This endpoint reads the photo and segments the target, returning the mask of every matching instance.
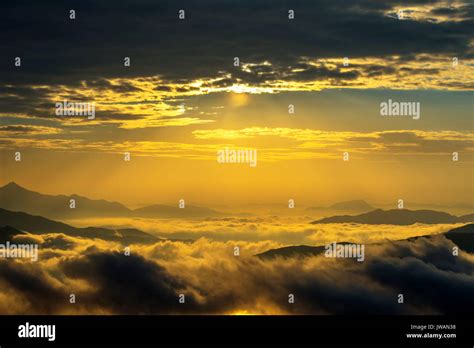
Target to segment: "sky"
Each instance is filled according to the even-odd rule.
[[[162,239],[150,243],[109,241],[98,238],[79,237],[58,232],[9,234],[14,227],[3,228],[14,243],[40,245],[39,262],[0,260],[0,314],[456,314],[473,309],[473,255],[443,233],[464,224],[415,224],[408,226],[377,224],[309,224],[334,211],[307,207],[325,207],[340,201],[364,199],[376,208],[397,208],[402,198],[405,208],[472,212],[474,192],[474,3],[460,0],[304,0],[142,0],[12,1],[2,0],[0,8],[0,187],[12,181],[40,193],[73,195],[121,202],[132,208],[158,203],[176,205],[183,198],[188,205],[209,206],[225,214],[200,219],[123,217],[63,218],[63,222],[79,227],[135,228]],[[334,242],[362,243],[366,251],[364,263],[323,256],[264,259],[255,256],[273,249],[291,246],[321,246]],[[56,104],[65,102],[94,104],[95,116],[58,114]],[[382,106],[410,102],[410,115],[383,115]],[[240,150],[253,158],[242,163],[222,162],[222,154]],[[404,306],[396,302],[401,291],[405,297]],[[71,292],[78,296],[75,304],[68,302]],[[186,293],[186,306],[175,300]],[[289,293],[297,296],[294,305],[288,302]],[[298,209],[287,209],[290,199]]]
[[[5,2],[0,13],[0,185],[13,181],[30,189],[51,194],[80,194],[89,197],[120,201],[131,206],[159,203],[177,204],[179,198],[198,205],[286,204],[291,198],[299,205],[328,204],[349,199],[364,199],[372,203],[397,204],[398,198],[414,203],[441,204],[474,203],[474,142],[473,125],[474,107],[474,4],[461,1],[203,1],[74,1],[66,5],[53,2]],[[380,115],[380,104],[388,101],[420,103],[420,118]],[[55,104],[63,101],[95,103],[95,118],[56,115]],[[256,149],[258,161],[254,168],[247,163],[219,163],[217,153],[225,149]],[[15,66],[15,57],[21,57],[21,66]],[[21,152],[21,161],[15,161],[15,152]],[[130,161],[124,161],[124,153],[130,153]],[[75,19],[70,18],[70,9],[75,9]],[[130,57],[130,66],[123,65],[126,57]],[[179,10],[184,10],[184,19],[179,18]],[[294,10],[294,19],[289,18],[289,10]],[[453,162],[454,151],[460,158]]]

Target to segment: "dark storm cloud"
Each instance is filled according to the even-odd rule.
[[[209,246],[209,256],[200,255],[203,246],[170,242],[154,245],[152,254],[137,246],[132,248],[133,254],[127,257],[123,253],[103,251],[94,246],[62,258],[48,249],[48,263],[17,263],[11,260],[0,262],[0,293],[8,298],[14,294],[23,300],[24,307],[9,306],[9,312],[56,313],[74,308],[80,313],[120,313],[124,314],[153,313],[227,313],[244,308],[257,311],[262,308],[277,308],[279,312],[299,314],[430,314],[437,313],[452,314],[471,311],[474,305],[471,295],[474,291],[473,258],[462,252],[457,257],[452,254],[454,244],[442,235],[428,237],[419,237],[408,240],[367,245],[365,262],[345,259],[327,259],[323,256],[284,258],[263,261],[254,257],[238,259],[231,255],[228,261],[220,255],[215,244]],[[45,241],[52,248],[62,249],[65,245],[57,239]],[[68,303],[68,293],[75,293],[80,301],[72,307]],[[79,280],[90,285],[82,289],[71,285]],[[192,251],[193,257],[182,257],[181,248]],[[180,293],[186,294],[186,303],[180,305],[177,298]],[[288,304],[288,294],[295,294],[295,304]],[[404,294],[404,305],[397,302],[398,294]],[[61,258],[56,266],[51,258]]]
[[[402,73],[418,74],[423,75],[421,74],[430,75],[436,75],[439,71],[439,69],[432,69],[414,68],[403,67],[398,70]]]
[[[458,10],[444,9],[462,20],[433,23],[426,21],[399,21],[385,16],[384,12],[396,6],[437,3],[434,1],[383,1],[330,0],[308,1],[219,1],[215,0],[195,1],[143,1],[77,1],[66,4],[50,1],[3,2],[0,14],[0,84],[14,83],[35,84],[79,84],[81,80],[89,81],[103,78],[162,75],[165,80],[175,81],[218,76],[220,72],[235,73],[232,65],[233,57],[238,56],[242,62],[270,62],[276,66],[287,67],[297,64],[302,57],[318,58],[333,57],[383,57],[387,55],[413,55],[419,53],[437,53],[453,55],[462,58],[469,54],[469,42],[472,38],[473,14],[472,6],[467,5]],[[22,56],[22,69],[12,67],[15,56]],[[295,9],[296,19],[290,22],[286,16],[289,8]],[[72,8],[76,10],[77,17],[75,21],[68,20],[68,11]],[[186,9],[186,18],[183,22],[177,19],[179,9]],[[132,65],[129,69],[123,66],[123,57],[130,57]],[[265,67],[260,67],[262,73],[268,75],[262,79],[271,78]],[[240,78],[255,78],[254,73]],[[433,14],[444,14],[442,9]]]
[[[0,132],[15,133],[31,133],[35,131],[35,127],[29,126],[17,125],[13,125],[11,126],[0,126]]]
[[[298,298],[301,304],[294,306],[286,306],[289,311],[311,313],[322,311],[335,314],[367,313],[376,314],[396,314],[435,313],[442,314],[469,313],[474,305],[474,301],[470,295],[474,289],[473,265],[471,259],[460,256],[454,256],[452,252],[454,245],[442,236],[416,238],[412,241],[404,241],[382,244],[382,253],[375,255],[371,253],[370,246],[366,249],[367,261],[360,264],[341,259],[341,267],[334,269],[318,271],[318,276],[309,278],[303,277],[294,277],[293,282],[289,287]],[[398,294],[403,294],[405,303],[400,305],[397,301]],[[373,246],[377,249],[381,246]]]
[[[318,67],[311,67],[306,70],[292,74],[291,76],[291,80],[298,81],[312,81],[322,79],[333,78],[346,80],[350,80],[355,79],[360,76],[360,73],[357,71],[352,70],[352,71],[343,72],[338,69],[330,69],[323,67],[322,68]]]
[[[398,289],[399,293],[403,294],[407,302],[416,304],[420,308],[425,307],[435,309],[438,313],[447,314],[471,313],[474,305],[474,300],[471,295],[474,290],[474,278],[470,275],[460,274],[444,271],[415,258],[410,258],[400,261],[395,259],[389,260],[382,260],[369,266],[368,271],[374,279],[384,284],[392,287]]]
[[[289,312],[310,314],[315,313],[346,314],[346,315],[366,313],[364,314],[404,314],[404,309],[395,302],[396,294],[390,289],[375,289],[362,282],[360,278],[355,277],[347,272],[336,270],[329,274],[311,279],[303,279],[292,284],[287,288],[298,297],[298,302],[296,306],[286,305],[285,307]]]
[[[458,18],[463,18],[467,19],[473,17],[474,10],[474,6],[471,2],[471,4],[466,4],[462,6],[456,7],[446,7],[436,8],[432,10],[431,11],[432,14],[437,15],[441,15],[450,16]]]
[[[173,90],[173,88],[169,86],[163,85],[155,87],[156,92],[157,91],[172,92]]]
[[[396,69],[394,67],[390,66],[374,65],[372,65],[366,68],[366,74],[370,77],[371,77],[383,75],[387,75],[396,73]]]
[[[58,91],[56,86],[40,87],[22,86],[15,83],[12,85],[0,86],[0,109],[3,114],[14,113],[32,116],[42,116],[52,114],[54,113],[54,104],[45,103],[44,100],[49,98],[49,96],[53,95]]]
[[[96,291],[86,294],[84,300],[93,305],[105,308],[118,313],[138,313],[142,314],[159,313],[167,313],[177,308],[179,290],[185,290],[185,284],[174,278],[163,268],[156,264],[134,255],[127,256],[117,253],[93,253],[64,263],[64,272],[69,277],[82,279],[94,284]],[[190,295],[187,303],[193,304],[193,299]]]
[[[117,84],[113,84],[110,82],[104,79],[98,79],[100,80],[95,80],[87,81],[86,86],[88,87],[97,89],[98,91],[105,90],[110,90],[119,93],[137,92],[141,90],[135,86],[134,86],[129,83],[124,82],[118,85]]]
[[[193,91],[195,91],[199,89],[200,88],[189,86],[191,87],[177,87],[176,90],[177,92],[182,93]]]
[[[65,294],[53,285],[50,279],[39,265],[23,264],[12,262],[10,259],[5,261],[0,261],[0,283],[3,289],[13,289],[15,294],[23,296],[24,301],[28,303],[29,305],[27,314],[34,314],[39,313],[48,314],[59,309],[62,305],[61,299],[67,300]],[[12,302],[10,305],[14,308],[18,305]]]

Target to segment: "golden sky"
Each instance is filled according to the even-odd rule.
[[[131,37],[116,42],[117,27],[112,23],[88,41],[87,51],[81,51],[60,36],[51,36],[51,42],[32,39],[31,33],[23,32],[17,41],[31,42],[32,49],[21,49],[24,64],[15,70],[5,68],[0,84],[0,183],[13,182],[44,193],[74,194],[120,201],[132,205],[166,202],[174,204],[180,199],[203,205],[266,203],[285,203],[291,198],[301,204],[330,203],[341,200],[364,199],[374,202],[391,203],[401,198],[413,202],[438,204],[473,203],[473,114],[474,40],[470,31],[471,9],[467,3],[437,1],[426,5],[406,6],[386,4],[340,8],[328,6],[324,20],[325,36],[311,18],[324,15],[310,7],[291,24],[283,17],[287,31],[269,30],[273,12],[234,23],[226,9],[219,10],[229,25],[245,25],[256,34],[250,38],[236,37],[231,29],[218,31],[195,26],[195,16],[178,28],[170,18],[159,23],[159,28],[145,15]],[[380,104],[387,101],[420,103],[421,118],[380,116]],[[95,103],[95,118],[55,115],[55,104],[64,101]],[[226,149],[256,150],[258,162],[253,168],[245,163],[217,163],[218,152]],[[92,14],[89,22],[80,22],[84,34],[95,28],[98,19]],[[170,39],[155,43],[148,38],[155,29]],[[350,30],[333,19],[337,16],[355,20]],[[47,49],[52,42],[70,49],[59,52]],[[116,52],[117,47],[135,47],[130,53]],[[123,56],[131,58],[131,66],[124,66]],[[192,40],[194,34],[206,39],[201,43]],[[71,30],[67,22],[59,24],[65,31]],[[16,152],[21,152],[21,162],[14,161]],[[384,41],[374,34],[384,30]],[[396,16],[400,10],[405,11],[403,20]],[[130,153],[131,161],[124,161],[124,153]],[[206,16],[200,8],[192,13]],[[40,63],[47,61],[47,68],[41,70]],[[79,43],[87,39],[77,33]],[[453,152],[460,157],[453,162]]]

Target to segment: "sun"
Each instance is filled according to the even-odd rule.
[[[249,310],[237,310],[235,311],[230,313],[230,315],[241,316],[246,316],[259,315],[258,313],[247,311]]]
[[[248,104],[249,99],[249,95],[247,93],[243,92],[239,92],[235,91],[236,92],[230,92],[229,95],[229,103],[234,107],[242,107]]]

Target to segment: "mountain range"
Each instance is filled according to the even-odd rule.
[[[351,200],[349,201],[339,202],[327,207],[308,207],[306,210],[309,212],[318,212],[322,211],[337,212],[342,213],[340,212],[361,213],[370,211],[376,209],[364,200]]]
[[[77,195],[65,196],[67,195],[51,195],[43,194],[26,189],[13,182],[11,182],[0,188],[0,208],[6,209],[12,211],[20,211],[53,219],[69,219],[89,217],[135,217],[158,218],[189,218],[216,217],[224,215],[224,214],[208,208],[187,205],[182,209],[177,206],[159,205],[152,205],[133,210],[120,203],[103,200],[95,200]],[[75,199],[75,208],[70,208],[70,200]]]
[[[448,213],[431,210],[419,210],[397,209],[388,210],[376,209],[372,211],[358,215],[343,215],[328,217],[312,222],[312,224],[343,223],[377,224],[410,225],[417,223],[430,224],[448,224],[457,223],[474,222],[474,214],[470,214],[457,217]]]
[[[161,240],[161,239],[136,229],[111,229],[95,227],[77,228],[67,224],[48,219],[41,216],[32,215],[22,212],[16,212],[7,210],[0,208],[0,240],[9,239],[16,235],[26,232],[39,235],[49,233],[62,233],[69,236],[119,242],[125,245],[135,243],[153,243]]]
[[[165,240],[136,229],[112,229],[96,227],[77,228],[67,224],[49,219],[41,216],[37,216],[22,212],[11,211],[0,208],[0,243],[7,241],[18,235],[29,233],[38,235],[50,233],[61,233],[69,236],[118,242],[125,246],[135,243],[145,244]],[[467,216],[457,217],[441,212],[423,210],[423,211],[396,210],[392,211],[381,211],[385,218],[384,222],[398,222],[391,220],[393,216],[404,219],[404,225],[414,221],[428,223],[425,219],[430,216],[441,223],[450,223],[468,220],[473,221]],[[257,255],[263,259],[269,259],[277,257],[302,257],[319,255],[324,252],[326,246],[314,246],[300,245],[273,249]],[[467,252],[474,253],[474,224],[468,224],[451,230],[442,235]],[[419,236],[410,239],[428,238],[433,236]],[[361,215],[370,217],[374,215],[369,213]],[[363,218],[364,223],[368,223],[368,218]],[[354,216],[361,222],[360,216]],[[337,244],[346,244],[346,242],[340,242]],[[339,220],[340,216],[333,219]]]

